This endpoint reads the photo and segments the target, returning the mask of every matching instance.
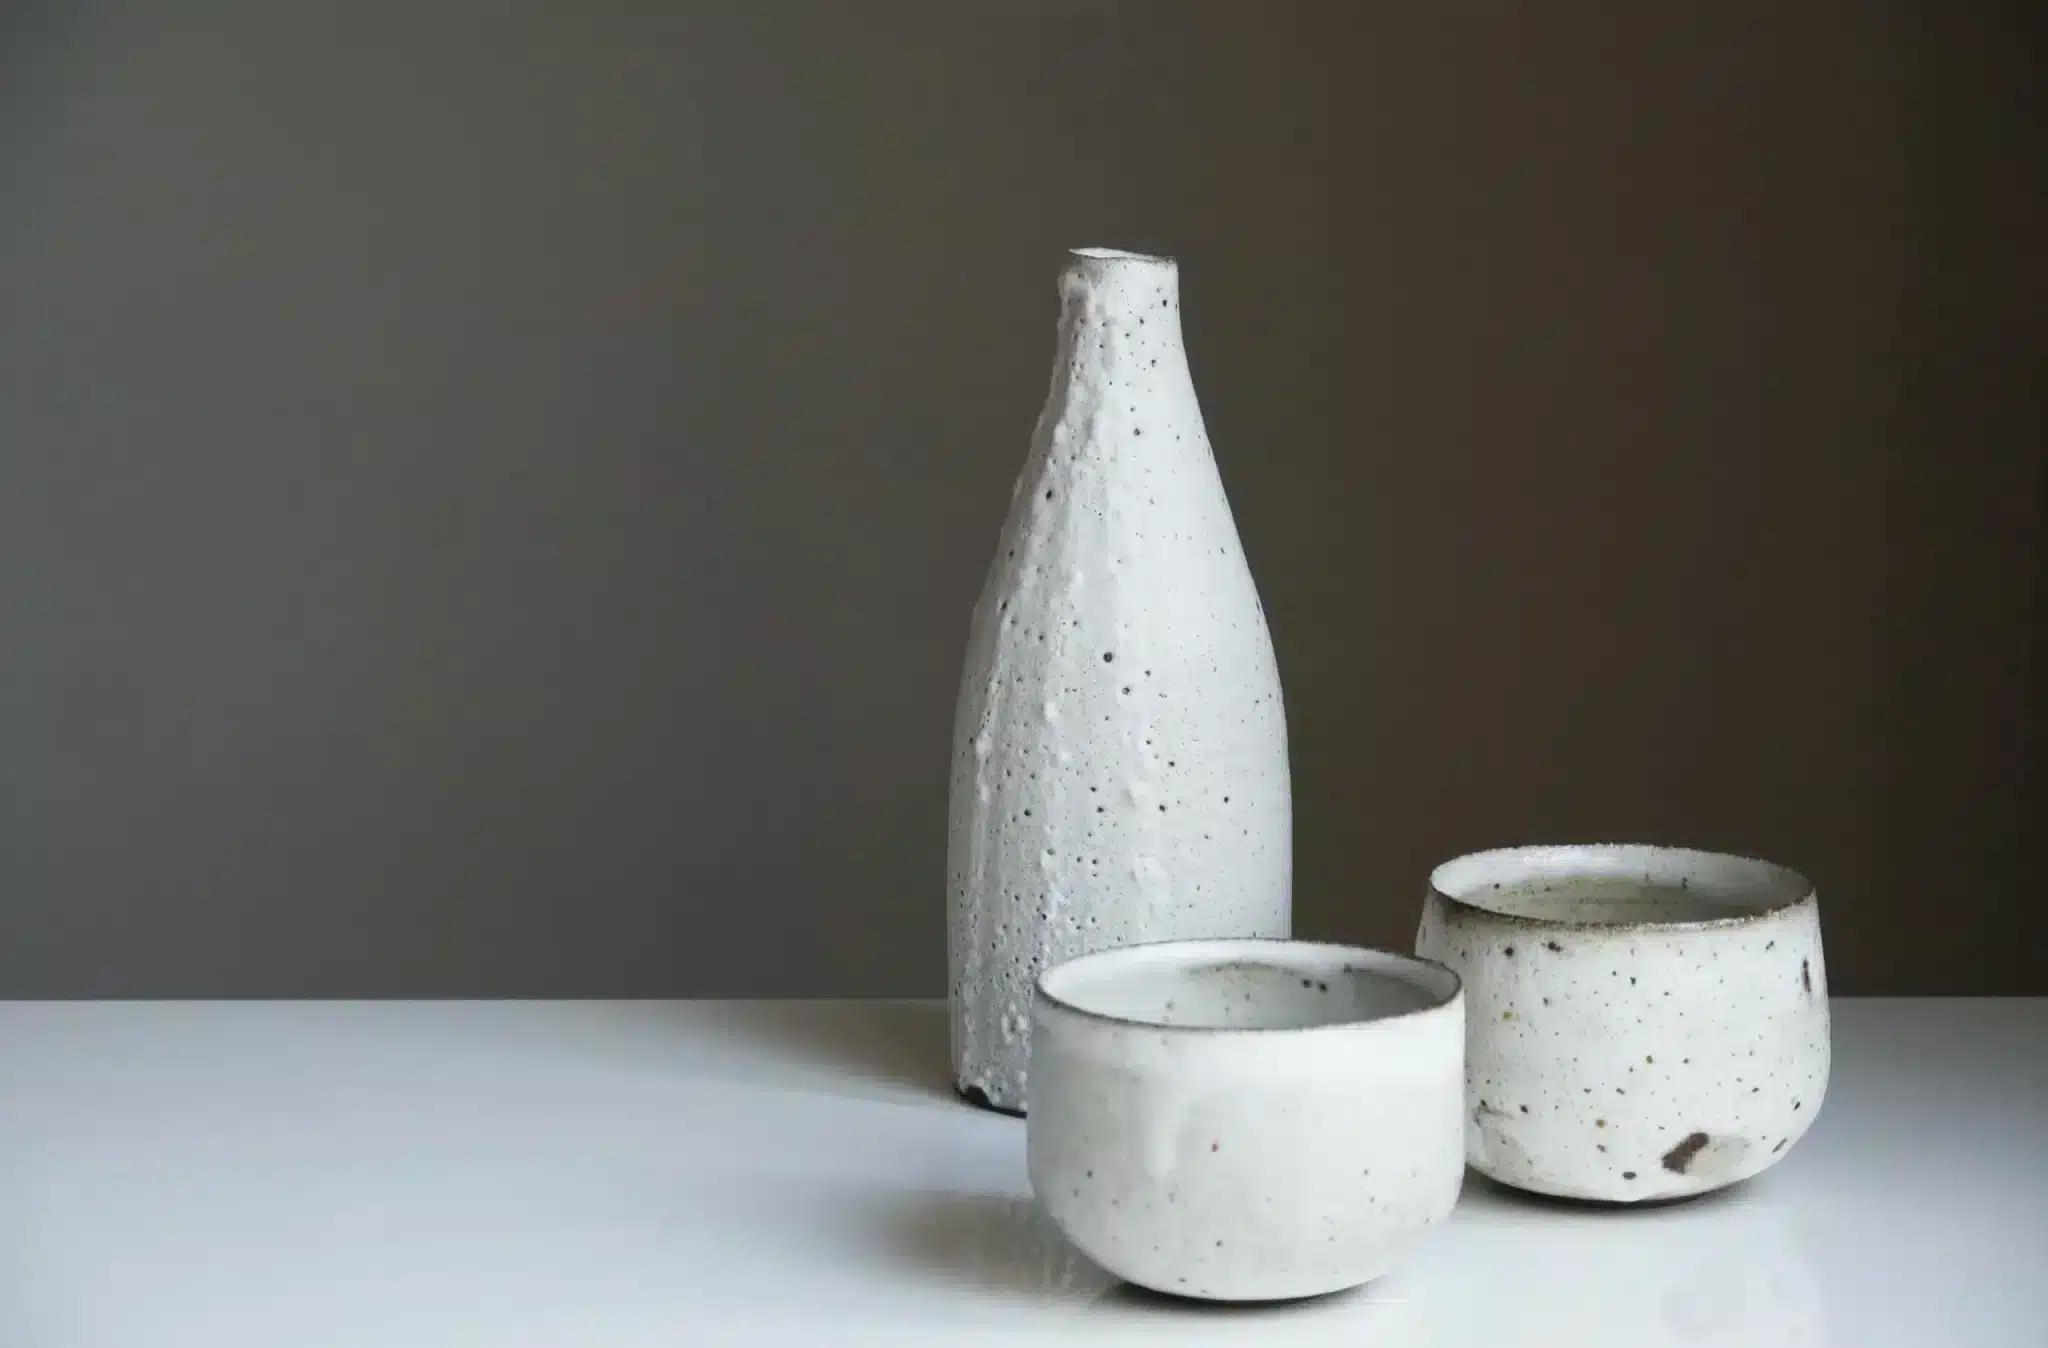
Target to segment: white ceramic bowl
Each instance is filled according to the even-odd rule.
[[[1455,975],[1439,965],[1392,953],[1302,942],[1251,939],[1150,943],[1084,956],[1048,970],[1037,985],[1029,1076],[1028,1156],[1032,1187],[1043,1209],[1078,1248],[1119,1278],[1172,1295],[1236,1301],[1303,1297],[1353,1287],[1380,1275],[1454,1206],[1462,1181],[1464,1003]]]
[[[1434,871],[1418,932],[1416,950],[1460,973],[1468,1002],[1466,1154],[1474,1167],[1502,1184],[1563,1197],[1622,1202],[1690,1196],[1748,1178],[1773,1165],[1803,1135],[1820,1109],[1830,1070],[1829,1012],[1816,893],[1803,876],[1766,862],[1673,847],[1598,845],[1512,848],[1459,857]]]

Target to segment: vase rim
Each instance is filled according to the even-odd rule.
[[[1078,247],[1070,250],[1071,256],[1090,261],[1129,262],[1153,265],[1174,266],[1175,262],[1172,257],[1127,250],[1103,247]]]

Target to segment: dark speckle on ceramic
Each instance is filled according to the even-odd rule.
[[[1438,869],[1427,894],[1415,948],[1461,973],[1468,998],[1467,1153],[1472,1166],[1502,1183],[1558,1196],[1624,1202],[1683,1197],[1739,1181],[1775,1163],[1810,1126],[1830,1069],[1829,1022],[1817,900],[1804,878],[1766,862],[1680,849],[1611,845],[1507,849],[1459,859]]]

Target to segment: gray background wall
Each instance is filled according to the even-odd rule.
[[[2021,7],[1690,5],[1644,14],[1511,4],[202,3],[0,7],[0,992],[8,995],[475,994],[935,994],[941,990],[945,745],[965,621],[1046,381],[1060,249],[1095,242],[1178,254],[1195,375],[1279,645],[1295,752],[1299,930],[1403,944],[1432,861],[1499,841],[1642,837],[1751,850],[1805,867],[1822,886],[1840,992],[2048,992],[2037,946],[2004,926],[2043,898],[2034,851],[2048,835],[2048,479],[2043,466],[2043,43]]]

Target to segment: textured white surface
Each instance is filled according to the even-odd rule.
[[[944,1008],[934,1004],[0,1004],[0,1342],[11,1348],[473,1348],[672,1348],[676,1345],[1210,1344],[1492,1348],[1519,1344],[2038,1348],[2048,1337],[2048,1169],[2041,1161],[2048,1107],[2048,1002],[1836,1001],[1836,1070],[1828,1108],[1800,1148],[1758,1179],[1683,1205],[1589,1212],[1469,1181],[1453,1219],[1384,1280],[1328,1300],[1272,1309],[1219,1311],[1120,1290],[1036,1223],[1028,1199],[1022,1122],[962,1105],[949,1091]]]
[[[1438,869],[1418,930],[1417,951],[1460,972],[1468,998],[1467,1135],[1471,1164],[1499,1181],[1555,1196],[1623,1202],[1680,1197],[1747,1178],[1777,1163],[1797,1144],[1820,1112],[1830,1073],[1829,1008],[1817,897],[1801,877],[1765,863],[1678,849],[1622,846],[1512,848],[1461,859]],[[1583,876],[1688,887],[1635,905],[1644,921],[1567,923],[1487,911],[1489,888],[1505,885],[1511,895],[1531,876],[1554,881],[1561,895]]]
[[[1042,967],[1087,951],[1144,941],[1219,936],[1285,936],[1290,932],[1291,812],[1285,722],[1271,639],[1211,452],[1181,338],[1177,267],[1169,260],[1083,249],[1060,274],[1061,314],[1053,378],[971,626],[954,722],[949,821],[948,929],[956,1082],[1008,1110],[1024,1108],[1032,987]]]
[[[1032,1058],[1033,1102],[1027,1130],[1029,1176],[1045,1211],[1078,1248],[1117,1275],[1158,1291],[1222,1301],[1268,1300],[1326,1293],[1363,1284],[1400,1263],[1451,1211],[1463,1182],[1464,1004],[1455,979],[1437,966],[1377,951],[1303,942],[1221,941],[1129,947],[1066,964],[1047,975],[1036,1003]]]

